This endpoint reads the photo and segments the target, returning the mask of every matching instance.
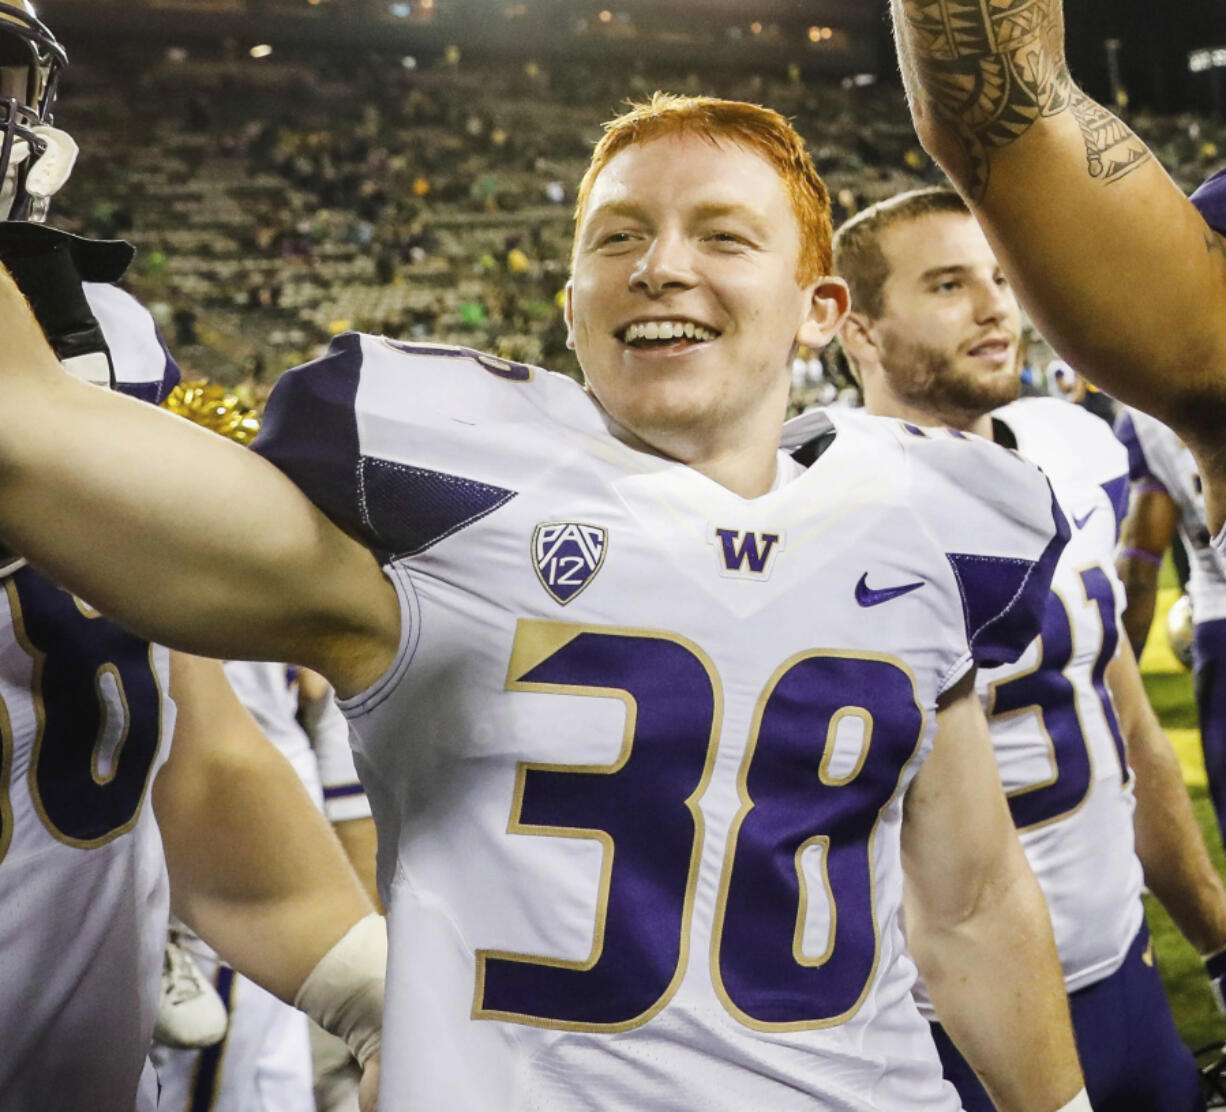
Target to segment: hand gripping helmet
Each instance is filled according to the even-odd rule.
[[[54,35],[37,17],[29,0],[0,0],[0,184],[8,176],[16,144],[28,144],[29,154],[15,169],[13,202],[9,213],[0,213],[0,218],[19,220],[41,218],[41,213],[31,211],[31,199],[23,187],[28,169],[42,154],[47,144],[32,129],[51,122],[60,71],[68,64],[67,54]]]

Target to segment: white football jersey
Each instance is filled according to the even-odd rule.
[[[1178,508],[1178,527],[1189,561],[1188,590],[1196,622],[1226,619],[1226,552],[1215,551],[1208,528],[1204,495],[1198,465],[1192,453],[1173,431],[1153,417],[1135,409],[1124,409],[1117,422],[1116,433],[1127,449],[1131,479],[1140,487],[1161,490],[1169,495]]]
[[[175,718],[168,692],[169,653],[128,634],[27,567],[7,578],[0,587],[0,907],[0,1109],[4,1112],[144,1112],[152,1109],[157,1091],[139,1087],[154,1019],[168,912],[168,889],[162,844],[148,798],[150,785],[166,756]],[[177,374],[145,310],[118,289],[86,287],[113,354],[118,378],[127,391],[153,400],[172,387]]]
[[[617,439],[595,401],[570,379],[470,352],[346,334],[323,360],[283,376],[270,401],[257,449],[286,471],[332,517],[377,552],[402,602],[402,647],[386,676],[343,706],[355,727],[358,764],[379,824],[380,884],[391,915],[381,1103],[396,1110],[790,1110],[957,1109],[910,991],[914,975],[900,929],[902,797],[931,747],[936,699],[974,664],[1016,659],[1033,637],[1065,526],[1037,468],[991,443],[844,412],[817,416],[833,442],[806,470],[781,454],[782,479],[769,494],[748,501],[686,466],[632,449]]]
[[[1081,408],[1056,399],[1023,399],[995,413],[1016,439],[1018,452],[1045,469],[1071,527],[1071,536],[1057,566],[1039,638],[1015,664],[980,671],[978,681],[1003,782],[1026,855],[1046,898],[1069,992],[1107,977],[1118,968],[1142,923],[1142,869],[1134,849],[1134,797],[1122,734],[1104,675],[1118,648],[1124,595],[1113,565],[1119,518],[1127,499],[1127,457],[1106,422]]]

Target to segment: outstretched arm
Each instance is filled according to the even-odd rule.
[[[960,683],[938,711],[938,732],[934,750],[908,790],[904,812],[903,861],[906,872],[906,918],[908,943],[942,1022],[1001,1110],[1045,1112],[1070,1106],[1082,1084],[1065,991],[1046,904],[1021,849],[1005,799],[973,677]]]
[[[1061,0],[1007,0],[989,5],[976,0],[891,0],[900,57],[914,121],[921,140],[971,203],[1020,297],[1043,333],[1078,371],[1125,402],[1153,413],[1177,431],[1197,455],[1209,488],[1210,514],[1215,530],[1226,520],[1226,451],[1220,431],[1226,423],[1226,247],[1127,126],[1075,86],[1065,60]]]
[[[114,619],[153,640],[201,654],[247,659],[277,659],[306,664],[325,674],[343,695],[357,692],[378,676],[394,656],[399,626],[398,601],[370,552],[328,521],[284,475],[256,455],[151,406],[79,382],[62,371],[19,291],[0,267],[0,535],[9,546]]]

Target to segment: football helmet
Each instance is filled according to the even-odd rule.
[[[1186,670],[1191,670],[1193,666],[1194,620],[1192,604],[1188,595],[1184,594],[1177,599],[1168,612],[1166,622],[1166,630],[1168,642],[1175,657]]]
[[[14,220],[39,219],[45,214],[46,199],[34,199],[26,189],[26,179],[31,169],[47,151],[48,139],[39,131],[51,124],[60,71],[69,63],[66,52],[49,28],[38,19],[29,0],[0,0],[0,199],[11,193],[11,205],[7,213],[0,213],[0,217]]]

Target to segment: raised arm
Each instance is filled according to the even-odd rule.
[[[19,291],[0,268],[0,526],[0,538],[40,568],[122,624],[154,640],[203,655],[301,662],[325,674],[343,695],[357,692],[380,674],[394,655],[400,625],[397,601],[371,553],[328,521],[280,471],[254,454],[153,407],[77,381],[61,369]]]
[[[992,241],[1001,262],[1042,332],[1079,372],[1120,399],[1158,416],[1181,435],[1197,455],[1210,490],[1210,517],[1216,530],[1226,516],[1226,287],[1226,247],[1127,126],[1075,86],[1066,65],[1061,0],[1007,0],[989,5],[976,0],[891,0],[900,57],[914,121],[921,140],[967,198]]]
[[[1002,789],[986,725],[972,679],[962,681],[939,710],[935,749],[910,787],[905,804],[902,848],[906,880],[907,940],[942,1024],[1003,1112],[1041,1112],[1090,1106],[1070,1103],[1082,1085],[1066,995],[1046,904],[1019,844]]]

